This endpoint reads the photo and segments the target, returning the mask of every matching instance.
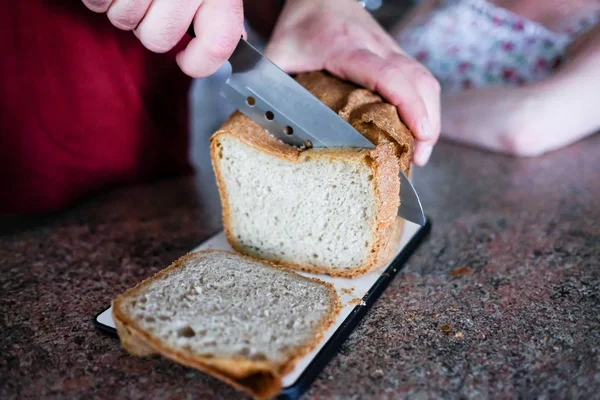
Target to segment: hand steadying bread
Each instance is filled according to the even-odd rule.
[[[216,133],[211,140],[211,154],[223,205],[223,220],[225,232],[232,247],[243,254],[272,261],[296,269],[339,276],[351,277],[371,271],[386,264],[397,248],[403,222],[396,217],[399,204],[399,169],[409,175],[414,143],[412,134],[400,119],[395,107],[383,101],[378,95],[345,82],[322,72],[313,72],[298,76],[297,80],[323,102],[351,124],[378,147],[372,150],[351,148],[309,149],[304,151],[281,143],[241,113],[235,113]]]

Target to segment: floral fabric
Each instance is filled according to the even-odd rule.
[[[494,85],[514,86],[546,78],[564,61],[566,49],[573,40],[594,26],[600,19],[600,11],[583,19],[578,25],[561,32],[550,31],[542,25],[483,0],[445,0],[438,2],[433,12],[416,21],[399,34],[397,38],[402,48],[426,66],[440,82],[443,90],[447,92],[465,90],[470,88]]]

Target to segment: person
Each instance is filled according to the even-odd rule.
[[[422,65],[402,51],[397,43],[356,0],[288,0],[281,11],[278,0],[144,0],[90,0],[74,1],[22,0],[0,4],[0,22],[5,28],[0,43],[2,53],[0,111],[0,178],[5,184],[0,199],[0,213],[42,213],[60,210],[94,193],[115,185],[139,182],[191,172],[187,157],[188,135],[187,94],[191,78],[203,78],[211,75],[228,60],[244,31],[244,12],[258,18],[257,25],[277,20],[265,53],[289,73],[322,69],[376,91],[397,107],[400,115],[416,136],[414,163],[425,165],[440,133],[440,86]],[[194,39],[185,34],[191,23],[196,33]]]
[[[405,51],[423,63],[439,81],[442,87],[442,137],[497,152],[518,156],[537,156],[567,146],[600,130],[600,25],[600,3],[596,0],[426,0],[421,2],[390,31]]]

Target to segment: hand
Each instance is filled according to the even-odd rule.
[[[199,78],[206,77],[212,74],[227,61],[233,52],[240,38],[244,33],[242,0],[81,0],[90,10],[101,13],[106,13],[113,25],[124,30],[132,30],[146,48],[157,53],[167,52],[177,45],[193,22],[196,37],[190,41],[186,48],[177,55],[177,62],[183,72],[192,77]]]
[[[416,138],[414,161],[416,165],[425,165],[439,136],[440,126],[440,86],[430,73],[418,62],[405,54],[398,45],[356,0],[288,0],[281,14],[265,53],[270,58],[281,68],[290,73],[297,73],[324,69],[343,79],[347,79],[377,92],[397,107],[402,119],[412,131]]]

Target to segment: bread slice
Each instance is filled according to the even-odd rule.
[[[206,372],[260,399],[274,397],[281,389],[281,378],[294,367],[296,360],[307,353],[319,343],[325,331],[334,321],[342,305],[333,286],[319,280],[305,277],[269,264],[233,253],[221,251],[204,251],[185,255],[167,268],[117,297],[113,303],[113,316],[122,345],[129,353],[142,356],[156,353],[177,362]]]
[[[367,138],[377,145],[376,149],[339,148],[302,150],[283,144],[240,113],[233,114],[211,139],[211,154],[223,207],[223,223],[228,240],[234,249],[246,255],[276,262],[292,268],[337,276],[353,277],[370,271],[387,263],[397,241],[392,243],[392,238],[400,238],[394,232],[403,229],[397,217],[399,202],[399,169],[408,174],[413,150],[413,135],[400,120],[396,108],[368,90],[358,88],[322,72],[314,72],[298,76],[297,80],[327,105],[348,121]]]

